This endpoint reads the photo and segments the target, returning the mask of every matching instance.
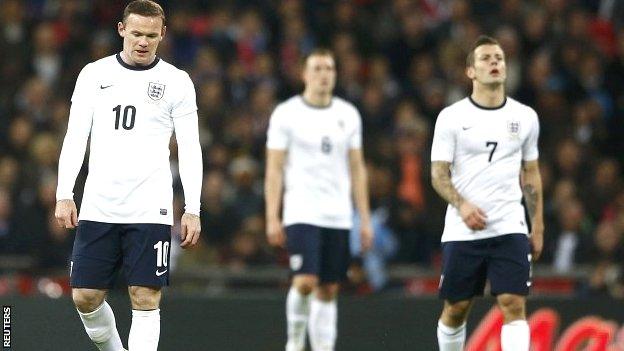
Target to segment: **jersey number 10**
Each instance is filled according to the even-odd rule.
[[[136,109],[134,106],[130,105],[126,106],[123,110],[123,118],[121,118],[121,105],[118,105],[112,110],[116,112],[115,125],[115,129],[118,130],[120,125],[120,119],[122,119],[122,124],[123,129],[127,130],[131,130],[134,126],[135,121]]]
[[[152,247],[156,250],[157,266],[158,267],[167,267],[168,265],[169,250],[170,244],[168,241],[159,241]]]

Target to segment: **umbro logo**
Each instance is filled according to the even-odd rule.
[[[100,89],[105,89],[110,87],[114,85],[111,85],[113,84],[105,86],[104,85],[100,85]]]
[[[169,270],[167,269],[163,270],[165,271],[160,271],[157,269],[155,273],[156,273],[156,276],[161,276],[167,272]]]

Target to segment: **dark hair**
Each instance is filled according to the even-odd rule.
[[[474,65],[475,60],[474,53],[476,49],[480,46],[485,45],[495,45],[500,46],[500,44],[497,40],[492,37],[484,35],[480,35],[477,39],[473,44],[470,51],[467,56],[466,61],[466,67],[470,67]]]
[[[309,58],[313,56],[328,56],[332,58],[335,62],[335,57],[333,51],[327,48],[316,48],[303,57],[301,67],[305,67]]]
[[[134,0],[129,3],[125,8],[123,14],[122,22],[125,23],[127,18],[130,14],[136,14],[141,16],[150,17],[159,17],[162,19],[163,27],[165,24],[165,16],[163,8],[159,4],[154,1],[150,0]]]

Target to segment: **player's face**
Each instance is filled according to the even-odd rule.
[[[303,78],[306,88],[319,93],[331,93],[334,88],[336,80],[336,74],[335,63],[332,57],[327,55],[312,55],[307,59],[303,74]]]
[[[131,61],[130,64],[137,65],[149,65],[154,59],[158,45],[163,38],[166,30],[160,17],[148,17],[135,14],[130,14],[126,19],[125,23],[118,22],[118,33],[124,38],[123,45],[123,50],[127,58]]]
[[[474,65],[466,70],[469,78],[485,85],[496,85],[503,84],[506,79],[506,66],[504,53],[501,47],[497,45],[481,45],[475,49],[474,56]]]

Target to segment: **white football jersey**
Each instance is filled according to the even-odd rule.
[[[188,142],[194,162],[186,162],[188,168],[192,168],[192,175],[184,177],[180,168],[184,187],[187,212],[199,214],[199,195],[201,184],[201,152],[197,139],[197,111],[194,86],[187,73],[158,58],[149,66],[137,67],[126,64],[118,54],[95,61],[85,66],[78,77],[72,99],[69,125],[59,163],[59,184],[57,190],[57,199],[72,199],[75,180],[83,160],[86,141],[90,134],[90,152],[88,172],[79,219],[110,223],[152,223],[173,224],[172,202],[173,198],[172,179],[169,158],[169,144],[175,126],[179,147]],[[177,124],[188,126],[183,140]],[[182,153],[186,150],[179,150],[182,164]]]
[[[457,209],[449,204],[446,214],[442,241],[460,241],[482,239],[512,233],[529,233],[522,204],[522,193],[520,185],[521,162],[538,159],[538,148],[539,122],[536,112],[531,108],[507,97],[502,107],[489,109],[482,107],[473,102],[471,98],[466,98],[442,110],[437,118],[433,140],[431,155],[431,161],[445,161],[451,163],[451,180],[460,195],[483,210],[487,216],[485,230],[473,231],[465,225]]]
[[[311,106],[305,102],[302,96],[294,96],[276,107],[271,117],[267,139],[267,149],[286,150],[283,210],[283,225],[301,223],[330,228],[347,229],[351,227],[353,206],[349,162],[349,150],[360,149],[362,142],[361,117],[356,108],[348,102],[336,97],[332,98],[330,106],[324,108]]]

